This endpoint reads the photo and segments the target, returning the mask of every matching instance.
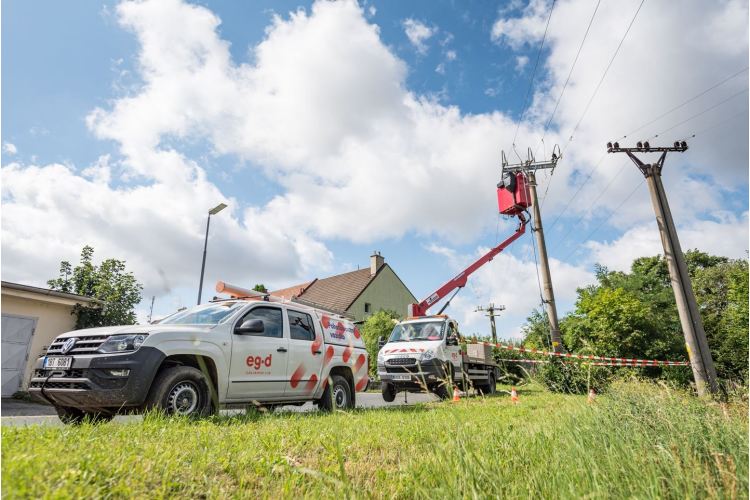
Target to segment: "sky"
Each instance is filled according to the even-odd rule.
[[[203,297],[210,298],[217,280],[248,287],[261,283],[276,289],[369,266],[369,255],[378,250],[417,298],[424,299],[487,250],[514,233],[518,220],[499,217],[495,191],[501,176],[503,151],[510,162],[549,158],[556,144],[564,151],[555,171],[538,174],[540,204],[559,315],[574,309],[577,288],[595,283],[595,264],[626,272],[634,258],[662,252],[647,184],[626,156],[606,154],[606,142],[617,139],[625,147],[650,138],[652,146],[687,139],[689,151],[669,155],[662,175],[683,249],[697,248],[712,254],[744,259],[748,246],[748,2],[686,0],[678,10],[667,0],[600,2],[595,0],[467,1],[204,1],[160,0],[113,2],[48,2],[43,10],[28,2],[3,2],[1,25],[2,280],[40,286],[58,275],[60,260],[76,262],[84,245],[94,246],[94,259],[121,258],[145,287],[137,318],[145,322],[153,296],[155,319],[196,303],[208,210],[222,202],[229,207],[211,218]],[[496,323],[500,338],[519,338],[524,321],[541,301],[531,232],[527,233],[473,276],[448,309],[465,333],[489,334],[489,321],[476,306],[505,305]]]

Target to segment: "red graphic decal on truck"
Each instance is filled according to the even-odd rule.
[[[305,391],[308,393],[312,392],[315,387],[317,384],[317,375],[313,374],[310,379],[307,383],[305,387]]]
[[[260,370],[261,366],[270,367],[272,363],[272,354],[270,354],[263,360],[260,356],[249,356],[246,361],[247,366],[256,370]]]
[[[348,362],[349,359],[353,351],[353,348],[351,344],[344,349],[342,356],[344,362]]]
[[[365,373],[356,385],[355,390],[356,391],[358,392],[364,390],[365,387],[368,381],[368,375],[369,374]]]
[[[311,348],[311,353],[315,355],[315,351],[319,349],[322,344],[323,339],[322,336],[318,336],[317,333],[315,339],[313,342]]]
[[[355,326],[354,328],[354,334],[355,338],[360,339],[361,337],[361,335],[359,331]]]
[[[326,367],[327,365],[331,360],[334,354],[334,349],[332,346],[328,346],[325,354],[323,366]]]
[[[356,374],[360,369],[366,362],[366,357],[364,354],[360,354],[355,363],[353,370]]]
[[[304,375],[306,371],[306,367],[302,362],[291,377],[290,384],[292,388],[296,388],[300,381],[302,381]]]

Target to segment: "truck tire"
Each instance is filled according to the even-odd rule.
[[[397,391],[395,385],[390,383],[381,382],[381,388],[382,396],[384,401],[389,403],[394,401],[397,395]]]
[[[91,423],[104,423],[113,419],[115,415],[109,414],[105,414],[93,412],[88,412],[77,408],[56,406],[55,409],[61,421],[66,425],[77,425],[87,421]]]
[[[477,389],[484,395],[492,394],[496,392],[496,381],[494,373],[491,372],[489,376],[489,380],[488,384],[482,385],[477,385]]]
[[[146,409],[153,409],[165,412],[167,415],[192,416],[210,416],[215,410],[211,398],[208,383],[202,372],[195,368],[187,366],[175,366],[161,369],[156,376],[148,394],[144,405]]]
[[[353,400],[351,394],[351,389],[348,382],[344,377],[337,375],[330,376],[330,383],[327,384],[322,396],[317,402],[318,409],[325,411],[330,411],[335,408],[338,409],[350,409],[354,407]]]
[[[441,400],[446,400],[451,398],[453,390],[454,380],[454,369],[452,363],[446,363],[444,370],[445,376],[445,380],[435,387],[433,391]]]

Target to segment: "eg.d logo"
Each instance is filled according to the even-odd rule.
[[[246,361],[247,366],[256,370],[260,370],[261,366],[270,367],[272,363],[272,354],[269,354],[264,360],[259,356],[249,356]]]

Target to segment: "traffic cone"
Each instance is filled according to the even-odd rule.
[[[453,397],[452,401],[456,402],[460,400],[460,398],[459,391],[457,387],[454,387],[454,390]]]
[[[589,395],[587,401],[588,405],[589,404],[595,403],[595,393],[593,389],[590,389]]]
[[[513,387],[511,393],[511,400],[516,403],[520,402],[519,401],[519,400],[515,387]]]

